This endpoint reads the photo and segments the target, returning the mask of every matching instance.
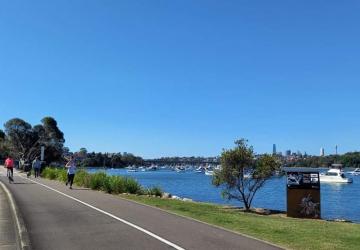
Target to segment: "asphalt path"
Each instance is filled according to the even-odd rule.
[[[0,188],[0,249],[9,250],[15,250],[17,249],[16,232],[14,220],[13,216],[11,212],[11,208],[6,194],[1,185]]]
[[[160,249],[201,249],[208,250],[231,249],[280,249],[275,246],[235,233],[179,216],[154,208],[123,199],[119,197],[83,188],[75,188],[71,190],[62,183],[33,177],[27,178],[23,175],[15,174],[13,184],[8,183],[4,169],[0,170],[0,179],[12,193],[22,215],[28,230],[33,249],[45,250],[52,249]]]

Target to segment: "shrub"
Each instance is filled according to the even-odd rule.
[[[125,178],[118,176],[113,176],[109,177],[109,184],[111,189],[111,193],[117,194],[126,192],[126,189]]]
[[[102,185],[100,189],[103,191],[107,192],[108,193],[112,193],[112,188],[110,183],[110,179],[111,177],[107,175],[104,176],[106,176],[103,180]]]
[[[150,195],[154,195],[158,197],[162,197],[163,193],[162,189],[159,187],[155,186],[147,189],[147,194]]]
[[[89,174],[83,169],[79,169],[75,175],[74,182],[76,185],[85,187],[90,188],[94,190],[101,190],[110,193],[118,194],[120,193],[141,194],[145,194],[145,193],[158,196],[162,196],[162,191],[159,187],[155,187],[145,190],[144,190],[138,182],[132,178],[125,177],[119,176],[109,176],[104,172],[100,172],[93,174]],[[54,168],[50,167],[47,167],[43,170],[42,175],[44,177],[53,180],[57,179],[57,180],[65,182],[67,179],[67,173],[65,169]]]
[[[64,182],[68,181],[67,180],[67,171],[64,169],[56,169],[57,173],[56,172],[57,178],[57,180]]]
[[[81,169],[75,174],[74,183],[79,186],[83,186],[87,188],[91,187],[90,186],[90,183],[91,175],[84,170],[85,169]]]
[[[57,172],[55,168],[51,168],[47,167],[49,168],[44,169],[43,173],[42,173],[45,178],[47,178],[51,180],[53,180],[57,178]]]
[[[108,177],[105,172],[97,172],[99,173],[92,174],[90,180],[90,188],[94,190],[99,190],[103,189],[104,185],[105,182]]]
[[[125,190],[127,193],[134,194],[142,194],[142,188],[137,181],[131,178],[125,178]]]

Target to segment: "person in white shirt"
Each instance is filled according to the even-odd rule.
[[[68,188],[72,189],[72,186],[76,171],[76,166],[75,157],[73,156],[71,156],[69,161],[68,162],[65,166],[66,169],[67,167],[67,178],[66,187],[69,184],[70,187]]]

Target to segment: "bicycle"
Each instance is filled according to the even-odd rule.
[[[7,168],[7,176],[9,180],[9,183],[14,182],[13,177],[13,168]]]

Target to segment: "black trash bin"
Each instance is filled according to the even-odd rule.
[[[24,170],[27,174],[27,176],[28,178],[31,174],[32,165],[28,162],[25,162],[24,165]]]

